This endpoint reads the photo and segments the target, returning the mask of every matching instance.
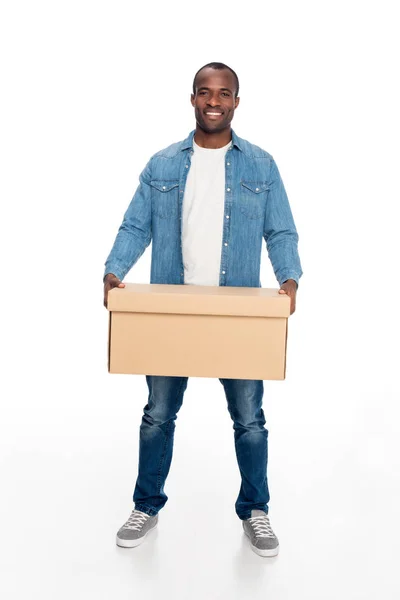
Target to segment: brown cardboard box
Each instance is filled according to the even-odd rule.
[[[272,379],[281,380],[285,378],[287,327],[291,301],[287,295],[279,294],[278,289],[221,286],[175,285],[126,283],[125,288],[114,288],[108,294],[109,324],[109,372],[156,375],[249,379]]]

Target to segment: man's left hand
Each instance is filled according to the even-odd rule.
[[[289,279],[283,283],[279,291],[280,294],[287,294],[290,298],[290,313],[291,315],[295,312],[296,302],[297,283],[292,279]]]

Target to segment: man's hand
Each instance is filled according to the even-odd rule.
[[[283,283],[279,291],[280,294],[287,294],[290,298],[290,313],[291,315],[295,312],[296,302],[297,283],[292,279],[289,279]]]
[[[120,281],[118,277],[111,273],[107,273],[104,279],[104,305],[107,309],[107,305],[108,293],[111,289],[115,287],[119,287],[121,288],[125,287],[125,284]]]

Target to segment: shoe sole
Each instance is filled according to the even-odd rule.
[[[250,544],[252,550],[258,555],[264,557],[274,557],[278,555],[279,553],[279,546],[273,549],[267,550],[263,550],[253,546],[254,545]]]
[[[279,551],[279,543],[276,548],[270,549],[261,549],[256,547],[251,543],[251,539],[249,535],[247,533],[245,529],[244,531],[245,535],[249,538],[250,542],[250,546],[253,551],[254,552],[258,555],[264,557],[274,557],[278,555]]]
[[[157,522],[152,528],[147,531],[144,535],[139,538],[133,539],[132,540],[119,538],[117,534],[116,538],[116,542],[117,546],[125,548],[131,548],[136,547],[142,543],[145,539],[147,535],[153,531],[156,528],[157,524]]]

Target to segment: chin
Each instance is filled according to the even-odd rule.
[[[223,130],[227,127],[227,124],[221,125],[221,124],[214,127],[210,127],[204,123],[202,122],[198,123],[198,124],[202,130],[206,132],[207,133],[216,133]]]

